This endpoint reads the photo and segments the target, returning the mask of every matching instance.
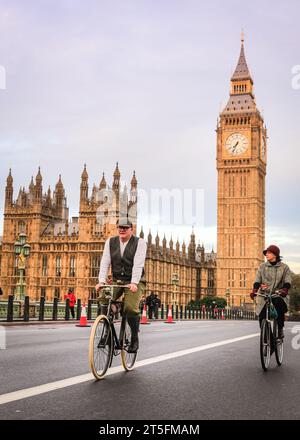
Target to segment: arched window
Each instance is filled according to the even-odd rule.
[[[26,231],[26,225],[24,221],[19,221],[18,224],[18,234],[23,233],[27,232]]]
[[[71,256],[70,259],[70,267],[69,276],[71,277],[75,277],[76,275],[76,258],[75,256]]]
[[[47,266],[48,262],[47,255],[43,255],[42,258],[42,276],[47,276]]]
[[[62,257],[58,256],[56,258],[56,277],[60,277],[61,275],[61,258]]]

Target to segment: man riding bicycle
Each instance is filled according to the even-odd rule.
[[[108,239],[105,244],[103,255],[101,261],[99,276],[99,283],[96,287],[97,292],[105,284],[110,265],[112,270],[113,284],[121,284],[120,288],[114,290],[113,299],[116,300],[124,294],[124,312],[127,317],[127,321],[131,329],[131,342],[128,348],[128,353],[134,353],[138,350],[139,344],[138,337],[140,316],[139,304],[145,289],[145,274],[144,269],[147,247],[145,240],[134,236],[132,223],[127,219],[119,221],[118,226],[119,235]],[[108,301],[103,292],[100,296],[101,314],[107,314],[107,309]],[[128,286],[123,288],[122,284]]]
[[[272,245],[262,252],[266,257],[266,262],[261,264],[258,270],[252,292],[251,292],[250,296],[253,301],[256,298],[259,288],[271,290],[271,292],[278,290],[280,296],[272,299],[274,305],[278,314],[277,322],[278,320],[279,337],[282,338],[284,337],[283,329],[284,325],[284,316],[288,309],[288,300],[287,298],[288,292],[291,287],[291,272],[288,266],[281,261],[280,250],[277,246]],[[262,297],[258,297],[257,302],[256,312],[259,317],[260,327],[262,321],[266,316],[266,308],[264,299]]]

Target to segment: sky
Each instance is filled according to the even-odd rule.
[[[139,212],[138,227],[144,226],[145,234],[151,228],[152,234],[188,240],[194,223],[197,241],[203,242],[207,251],[216,246],[217,175],[216,170],[216,126],[218,115],[228,101],[230,80],[239,56],[241,28],[245,33],[245,53],[254,81],[257,106],[263,113],[269,134],[266,191],[266,244],[275,243],[281,247],[284,259],[295,272],[300,272],[300,213],[298,193],[299,189],[300,87],[295,87],[295,72],[300,64],[299,1],[255,0],[249,2],[214,0],[209,2],[197,0],[89,0],[85,1],[71,0],[0,0],[0,232],[2,228],[5,183],[10,167],[13,175],[16,198],[20,186],[27,186],[40,165],[45,189],[54,187],[61,173],[72,217],[78,215],[80,178],[85,162],[88,170],[90,189],[94,182],[98,185],[104,171],[109,184],[118,161],[122,180],[129,182],[135,169],[139,187],[149,193],[154,189],[202,191],[203,205],[197,221],[184,221],[176,226],[169,224],[156,224],[158,212]]]

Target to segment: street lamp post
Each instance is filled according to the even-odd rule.
[[[15,299],[19,301],[24,301],[25,295],[25,277],[26,259],[29,258],[31,246],[25,242],[27,237],[25,233],[19,234],[19,239],[14,245],[14,250],[15,254],[18,258],[17,268],[19,272],[19,280],[16,287],[15,292]]]
[[[230,308],[230,290],[228,287],[226,290],[226,295],[225,293],[226,297],[226,307],[228,311]]]

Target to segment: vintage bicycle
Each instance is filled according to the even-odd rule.
[[[97,380],[103,379],[112,363],[114,356],[121,354],[122,365],[127,372],[133,369],[137,356],[137,352],[129,354],[128,349],[131,339],[131,329],[128,324],[126,314],[122,313],[123,301],[119,301],[113,300],[113,290],[120,287],[125,288],[129,286],[125,285],[103,285],[102,289],[109,302],[108,304],[107,315],[100,314],[96,319],[91,330],[89,346],[89,361],[92,372],[94,376]],[[119,334],[118,335],[115,325],[115,317],[120,312],[122,316]]]
[[[260,352],[261,364],[264,371],[267,371],[269,367],[272,354],[275,352],[275,356],[276,360],[278,366],[281,366],[283,362],[284,348],[283,338],[279,337],[279,332],[277,318],[277,312],[275,307],[272,301],[272,299],[276,297],[280,297],[278,289],[273,294],[271,290],[260,288],[257,294],[257,296],[264,298],[266,306],[266,317],[262,321],[261,325],[260,346]]]

